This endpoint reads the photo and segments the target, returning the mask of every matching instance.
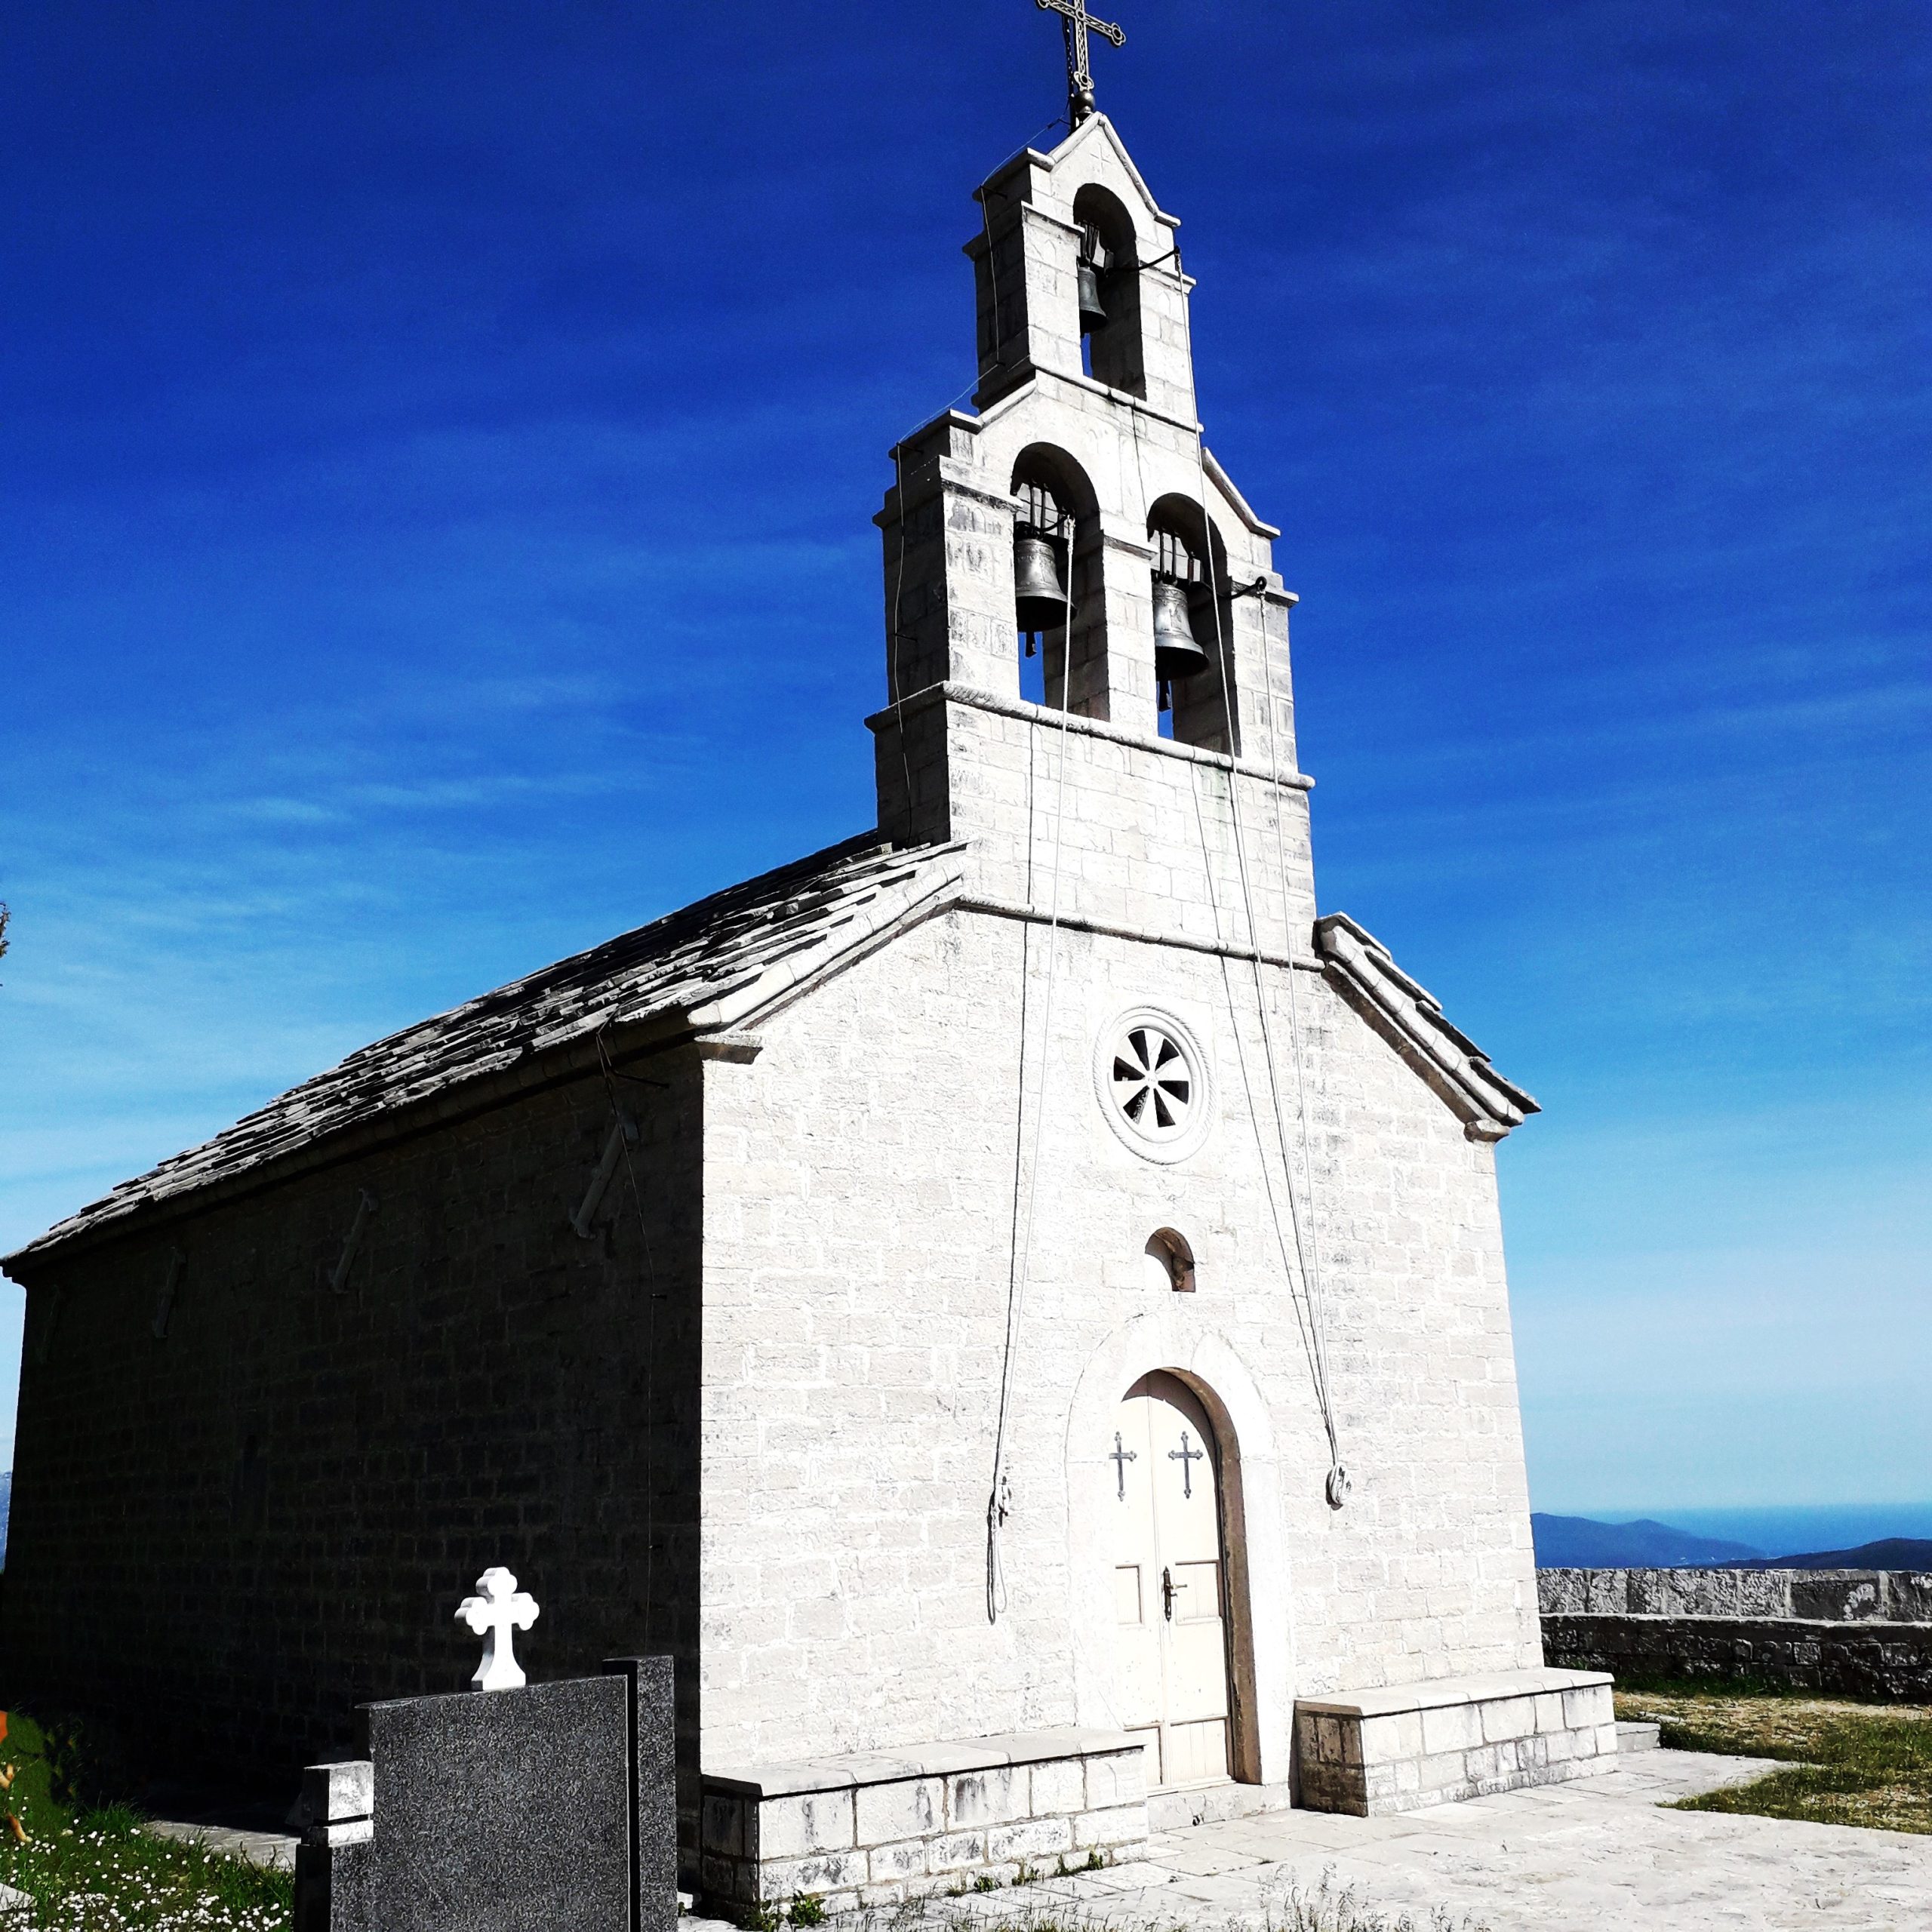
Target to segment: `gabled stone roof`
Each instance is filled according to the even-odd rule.
[[[961,878],[958,844],[895,849],[872,832],[727,890],[367,1046],[241,1119],[205,1144],[172,1157],[57,1225],[7,1260],[41,1257],[56,1245],[188,1193],[264,1168],[331,1136],[392,1118],[574,1045],[587,1046],[601,1029],[657,1020],[680,1022],[694,1034],[719,1032],[753,1018],[797,986],[940,895]]]
[[[1463,1121],[1470,1139],[1496,1142],[1540,1109],[1531,1095],[1498,1074],[1478,1048],[1444,1017],[1439,1004],[1423,987],[1397,967],[1386,948],[1352,918],[1338,912],[1317,920],[1315,930],[1317,952],[1342,994],[1432,1087]]]

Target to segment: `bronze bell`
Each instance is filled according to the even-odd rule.
[[[1023,632],[1041,632],[1064,626],[1068,618],[1069,600],[1057,545],[1037,531],[1023,528],[1017,537],[1014,555],[1017,624]]]
[[[1155,678],[1161,684],[1196,674],[1208,667],[1208,657],[1195,638],[1192,626],[1187,586],[1171,577],[1158,577],[1153,584],[1153,622]]]
[[[1084,230],[1078,258],[1077,286],[1079,325],[1081,334],[1091,334],[1106,324],[1108,315],[1100,297],[1100,278],[1106,264],[1105,251],[1094,229]]]
[[[1078,264],[1078,295],[1080,330],[1083,334],[1092,333],[1106,324],[1108,316],[1100,297],[1099,266],[1083,255]]]

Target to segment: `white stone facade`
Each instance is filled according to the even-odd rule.
[[[768,1023],[756,1061],[707,1067],[703,1678],[704,1752],[746,1762],[1058,1724],[1113,1724],[1103,1556],[1091,1536],[1106,1494],[1106,1418],[1137,1377],[1164,1367],[1196,1378],[1225,1406],[1240,1472],[1254,1695],[1244,1765],[1258,1782],[1285,1780],[1297,1696],[1534,1666],[1542,1660],[1492,1153],[1315,973],[1299,985],[1337,1423],[1355,1491],[1340,1512],[1323,1498],[1329,1455],[1261,1168],[1281,1158],[1264,1084],[1252,961],[1081,933],[1061,934],[1040,1153],[1043,1179],[1029,1291],[1018,1335],[1008,1616],[991,1624],[985,1606],[986,1531],[1011,1233],[1022,947],[1030,948],[1036,996],[1044,976],[1045,928],[987,913],[952,912],[931,920]],[[1119,1008],[1144,1001],[1172,1008],[1214,1056],[1220,1118],[1200,1155],[1175,1168],[1138,1159],[1106,1127],[1089,1072],[1095,1033]],[[1162,1226],[1184,1233],[1198,1260],[1196,1291],[1178,1296],[1148,1267],[1144,1244]],[[1263,968],[1281,1039],[1287,1032],[1284,968]]]
[[[1200,445],[1174,229],[1098,116],[1051,155],[1023,155],[982,189],[980,416],[949,412],[897,451],[884,532],[889,707],[875,718],[882,829],[908,842],[958,841],[960,881],[897,931],[756,1020],[757,1053],[706,1066],[701,1687],[704,1762],[754,1765],[1057,1727],[1121,1727],[1106,1521],[1113,1418],[1129,1386],[1155,1370],[1183,1377],[1214,1420],[1222,1470],[1235,1777],[1287,1789],[1298,1699],[1535,1669],[1543,1660],[1491,1143],[1531,1109],[1357,927],[1315,920],[1306,780],[1296,765],[1287,614],[1272,537]],[[1131,1008],[1166,1013],[1205,1054],[1212,1117],[1177,1158],[1149,1158],[1106,1114],[1106,1040]],[[1073,625],[1044,638],[1050,706],[1021,701],[1014,610],[1016,491],[1043,475],[1069,509]],[[1193,608],[1215,663],[1174,688],[1173,737],[1158,732],[1151,616],[1155,526],[1177,528],[1216,559]],[[1104,346],[1137,393],[1084,373],[1071,289],[1081,226],[1100,208],[1137,263],[1140,343]],[[989,1615],[988,1515],[1013,1283],[1026,1287],[1012,1331],[1003,1615]],[[1332,1458],[1313,1368],[1321,1333],[1337,1446],[1354,1489],[1339,1511],[1324,1494]],[[1180,1293],[1146,1251],[1159,1229],[1177,1230],[1195,1258],[1190,1293]],[[1291,1213],[1315,1257],[1313,1285],[1300,1277]]]

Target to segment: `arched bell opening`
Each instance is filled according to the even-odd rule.
[[[1105,714],[1105,627],[1097,503],[1083,471],[1061,451],[1036,445],[1023,454],[1014,472],[1015,620],[1021,697],[1029,702],[1091,716]]]
[[[1106,189],[1090,183],[1076,192],[1072,213],[1078,228],[1077,272],[1083,369],[1096,380],[1140,397],[1146,393],[1142,333],[1140,252],[1133,220],[1118,198]]]
[[[1196,502],[1171,494],[1158,500],[1149,516],[1148,535],[1152,555],[1151,592],[1154,661],[1160,734],[1179,743],[1225,752],[1238,748],[1239,724],[1228,694],[1233,656],[1233,615],[1225,545]]]

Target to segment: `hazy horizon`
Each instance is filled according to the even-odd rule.
[[[1932,1501],[1894,1504],[1815,1505],[1794,1507],[1615,1509],[1554,1509],[1532,1505],[1536,1514],[1586,1519],[1612,1526],[1647,1520],[1692,1534],[1743,1544],[1770,1558],[1850,1549],[1893,1537],[1932,1540]]]

